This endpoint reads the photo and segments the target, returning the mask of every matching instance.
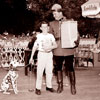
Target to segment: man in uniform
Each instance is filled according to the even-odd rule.
[[[61,26],[60,28],[62,21],[73,20],[71,19],[66,19],[66,18],[63,14],[63,10],[61,5],[59,4],[54,4],[51,9],[52,11],[53,16],[55,19],[54,21],[50,22],[50,32],[53,33],[54,36],[56,40],[57,44],[58,45],[56,49],[53,50],[54,58],[57,68],[57,81],[58,85],[57,92],[60,93],[63,91],[63,75],[62,68],[64,60],[65,62],[65,66],[70,82],[71,92],[74,96],[76,94],[76,90],[75,83],[76,82],[75,79],[75,73],[73,64],[74,58],[74,54],[75,48],[62,48],[61,45]],[[76,45],[78,44],[78,40],[77,40],[75,41],[74,41]]]

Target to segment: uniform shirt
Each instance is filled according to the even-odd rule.
[[[53,33],[54,36],[56,40],[57,46],[57,48],[53,50],[54,55],[57,56],[65,56],[74,55],[75,49],[73,48],[62,48],[61,45],[61,29],[60,28],[61,22],[56,20],[57,21],[53,21],[49,23],[50,27],[50,32]],[[69,42],[69,41],[68,40],[68,42]]]
[[[55,39],[53,35],[49,33],[47,34],[39,33],[41,34],[37,34],[36,38],[37,36],[37,38],[34,44],[34,46],[37,46],[39,51],[44,51],[42,52],[46,51],[42,48],[44,47],[48,47],[52,46],[52,43],[55,42]]]

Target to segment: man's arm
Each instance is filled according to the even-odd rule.
[[[78,32],[78,37],[76,41],[74,41],[74,42],[76,46],[74,47],[78,47],[80,40],[80,36]]]

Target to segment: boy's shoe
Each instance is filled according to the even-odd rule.
[[[10,94],[10,92],[4,91],[3,94]]]
[[[41,95],[41,91],[38,89],[37,88],[35,92],[37,95]]]
[[[56,91],[52,88],[50,88],[46,87],[46,90],[51,92],[55,92]]]

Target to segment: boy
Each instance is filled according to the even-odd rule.
[[[42,94],[41,93],[42,78],[44,69],[45,69],[46,77],[46,90],[52,92],[54,92],[54,89],[52,87],[52,78],[53,72],[52,74],[53,68],[53,58],[52,49],[58,48],[57,47],[57,43],[56,45],[55,39],[53,35],[48,33],[49,29],[49,27],[47,23],[45,22],[44,21],[41,25],[40,30],[41,28],[42,33],[38,34],[37,33],[37,38],[32,49],[32,52],[31,57],[29,62],[32,64],[34,63],[33,58],[35,51],[38,50],[38,54],[37,59],[38,60],[37,67],[37,76],[36,85],[36,89],[35,93],[38,95]]]

